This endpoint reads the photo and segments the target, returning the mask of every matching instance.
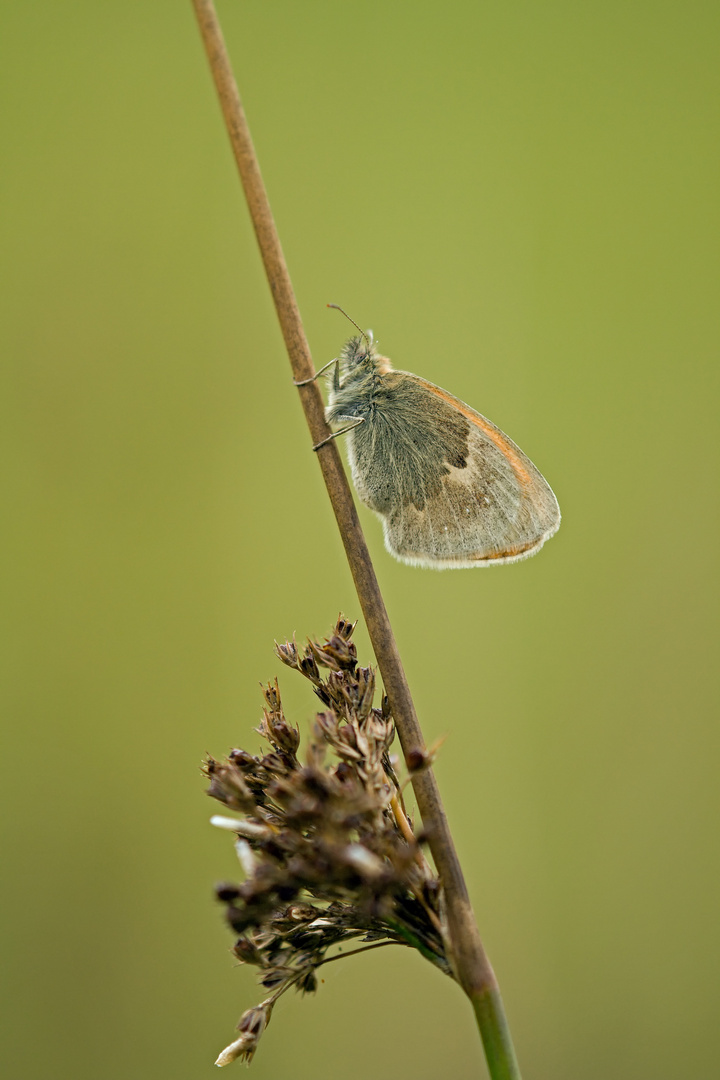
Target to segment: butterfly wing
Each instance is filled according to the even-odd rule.
[[[362,425],[355,435],[350,455],[355,484],[362,499],[382,517],[387,549],[403,562],[437,568],[461,568],[518,561],[533,555],[560,526],[560,512],[554,493],[532,462],[500,429],[463,402],[434,385],[406,372],[393,372],[385,377],[390,394],[377,422]]]

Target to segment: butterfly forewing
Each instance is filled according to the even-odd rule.
[[[528,457],[495,425],[448,392],[409,373],[392,371],[383,377],[384,399],[369,420],[350,435],[350,458],[355,485],[362,500],[382,517],[387,548],[402,561],[439,568],[487,565],[520,560],[534,554],[560,525],[560,511],[552,490]]]

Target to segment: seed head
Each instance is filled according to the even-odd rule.
[[[203,768],[210,781],[208,794],[244,817],[215,816],[212,823],[236,833],[236,848],[244,880],[216,885],[216,898],[224,905],[226,921],[237,937],[232,951],[239,962],[257,967],[266,998],[240,1018],[240,1036],[219,1055],[218,1066],[239,1058],[250,1062],[278,998],[291,986],[303,994],[317,989],[316,969],[333,958],[332,947],[353,941],[413,946],[449,976],[441,887],[425,859],[404,808],[402,790],[389,755],[395,729],[388,699],[383,695],[380,708],[373,707],[376,680],[373,668],[359,667],[352,636],[355,625],[341,616],[330,636],[299,649],[295,641],[275,645],[276,654],[286,666],[303,674],[323,704],[300,757],[300,731],[285,718],[277,679],[263,687],[263,713],[257,730],[271,747],[262,757],[235,748],[224,763],[209,757]],[[411,767],[422,768],[424,762],[412,760]]]

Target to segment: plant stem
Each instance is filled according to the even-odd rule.
[[[520,1080],[494,972],[482,945],[462,871],[433,771],[429,768],[415,774],[412,781],[418,807],[428,836],[428,843],[444,890],[449,938],[448,953],[455,975],[475,1007],[492,1080]],[[212,0],[192,0],[267,275],[295,381],[309,380],[316,374],[247,123]],[[426,748],[393,633],[336,444],[330,440],[316,453],[340,532],[375,656],[380,670],[404,754]],[[325,421],[323,400],[317,382],[308,382],[298,388],[313,446],[332,434]]]
[[[340,960],[375,949],[392,945],[401,945],[407,947],[413,947],[408,944],[402,942],[390,941],[381,941],[370,945],[362,946],[346,952],[342,952],[330,957],[323,959],[317,966],[318,968],[330,962]]]
[[[497,986],[470,995],[478,1026],[483,1042],[488,1067],[492,1080],[519,1080],[520,1072],[499,988]]]

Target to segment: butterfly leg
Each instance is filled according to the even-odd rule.
[[[357,427],[365,421],[365,417],[349,416],[341,416],[336,418],[338,422],[349,421],[353,421],[343,428],[335,432],[311,448],[316,451],[339,436],[344,434]]]
[[[334,374],[334,384],[339,383],[339,358],[334,358],[325,365],[317,372],[309,378],[301,381],[293,380],[294,385],[299,387],[307,385],[313,382],[325,372],[334,364],[337,366]]]

